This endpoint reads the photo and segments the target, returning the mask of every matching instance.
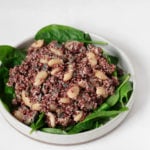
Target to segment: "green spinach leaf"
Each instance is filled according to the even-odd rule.
[[[11,110],[11,102],[13,101],[11,101],[14,96],[13,91],[13,89],[12,88],[8,88],[8,85],[7,87],[6,83],[8,79],[8,77],[9,71],[6,67],[2,66],[0,68],[0,98],[4,105],[6,109],[10,112]]]
[[[107,101],[103,103],[97,110],[98,111],[107,110],[114,106],[115,105],[116,105],[119,100],[122,96],[122,94],[123,92],[120,93],[120,92],[122,88],[128,81],[130,77],[130,76],[131,75],[127,74],[122,77],[122,81],[120,85],[118,87],[113,95],[107,98],[109,99],[105,100]],[[125,92],[128,92],[124,90],[122,90]],[[125,93],[124,94],[125,96]]]
[[[94,123],[93,121],[89,121],[87,122],[81,122],[73,126],[68,132],[68,134],[73,134],[78,133],[82,131],[93,129]]]
[[[0,61],[3,63],[1,64],[8,68],[15,67],[13,66],[21,64],[22,60],[24,60],[25,56],[26,56],[26,52],[23,50],[19,50],[11,46],[7,45],[1,45],[0,48]]]
[[[12,110],[12,100],[15,96],[15,93],[13,88],[12,87],[8,87],[6,84],[8,80],[9,76],[9,70],[10,68],[16,66],[14,65],[19,65],[25,57],[26,53],[23,51],[17,49],[11,46],[7,45],[1,45],[0,48],[0,59],[1,63],[0,70],[0,98],[4,105],[7,110],[10,111]]]
[[[53,128],[42,128],[41,131],[54,134],[67,134],[67,132],[61,129]]]
[[[106,52],[103,51],[103,55],[107,60],[109,64],[113,64],[117,65],[119,61],[119,58],[115,56],[111,55],[110,55]]]
[[[13,61],[13,66],[20,65],[25,58],[26,56],[26,51],[22,49],[23,50],[19,50],[17,48],[14,52]]]
[[[75,125],[72,129],[68,131],[69,134],[73,134],[78,133],[82,131],[83,131],[93,128],[93,125],[95,125],[94,123],[96,122],[92,121],[96,119],[106,118],[110,118],[115,116],[121,113],[122,112],[127,110],[127,108],[122,109],[117,111],[97,111],[92,113],[85,118],[86,119],[81,122]]]
[[[116,90],[115,93],[106,100],[106,102],[111,108],[113,106],[118,102],[120,94],[119,96],[119,90]]]
[[[45,114],[43,113],[41,113],[38,117],[37,121],[32,123],[31,126],[32,130],[30,132],[31,134],[34,130],[35,132],[38,128],[39,129],[45,125],[45,120],[44,122]]]
[[[105,45],[108,43],[101,41],[92,41],[90,35],[78,29],[68,26],[63,25],[51,24],[53,25],[49,25],[39,30],[35,36],[36,41],[37,40],[42,39],[44,39],[45,43],[47,43],[47,44],[54,40],[56,40],[60,43],[67,42],[65,41],[75,40],[86,43],[87,44],[98,44]]]
[[[123,107],[125,102],[126,103],[127,103],[130,97],[130,95],[133,90],[133,83],[130,81],[129,81],[125,83],[123,87],[122,85],[122,88],[120,90],[120,98],[119,100],[121,103]]]
[[[13,56],[11,56],[11,55],[15,48],[12,47],[8,45],[1,45],[0,48],[0,62],[1,60],[4,64],[5,60],[6,62],[7,60],[8,59]]]

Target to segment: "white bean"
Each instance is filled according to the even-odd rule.
[[[52,68],[51,75],[56,75],[60,70],[60,68],[54,68],[53,70]]]
[[[87,82],[83,80],[82,80],[78,82],[78,85],[83,88],[84,88],[88,86]]]
[[[36,78],[35,76],[34,86],[38,86],[42,84],[47,77],[48,75],[49,74],[45,71],[41,71],[37,73]]]
[[[79,86],[75,85],[71,87],[67,92],[68,97],[73,99],[77,98],[78,95],[80,90]]]
[[[26,92],[24,91],[22,91],[21,96],[22,94],[22,99],[25,105],[31,108],[31,110],[40,110],[41,108],[41,104],[37,102],[35,103],[31,103],[30,99],[28,99],[30,98],[26,96]]]
[[[70,103],[70,99],[66,97],[62,98],[60,98],[60,102],[63,103]]]
[[[30,101],[29,97],[26,96],[26,92],[24,91],[22,91],[21,96],[22,94],[22,99],[25,105],[29,107],[33,106],[32,105]]]
[[[43,58],[41,58],[40,61],[40,63],[47,64],[48,62],[48,60]]]
[[[55,59],[51,59],[48,63],[48,66],[52,67],[53,66],[59,64],[63,64],[63,60],[59,58],[53,58]]]
[[[71,64],[68,65],[68,70],[64,75],[63,81],[67,81],[71,79],[73,74],[73,65]]]
[[[76,115],[73,116],[75,122],[77,122],[81,120],[83,116],[83,111],[78,111]]]
[[[24,117],[22,112],[19,110],[15,110],[13,113],[13,114],[19,121],[23,121],[23,117]]]
[[[56,55],[61,56],[63,55],[63,52],[60,50],[56,48],[50,48],[51,52]]]
[[[105,74],[104,72],[103,74],[103,72],[99,70],[95,70],[95,76],[100,79],[103,80],[109,79],[108,78]]]
[[[105,98],[109,95],[108,94],[104,88],[105,87],[97,87],[96,90],[96,94],[99,96],[101,96]]]
[[[91,65],[92,66],[98,65],[97,64],[97,60],[95,54],[93,52],[89,52],[87,53],[87,57],[89,61],[89,62]]]
[[[41,104],[37,102],[35,104],[34,102],[31,106],[31,110],[36,110],[37,111],[41,109]]]
[[[41,48],[44,44],[44,40],[38,40],[34,42],[31,46],[31,47],[36,48]]]
[[[49,119],[50,123],[51,128],[52,127],[55,127],[56,123],[54,114],[50,112],[49,112],[46,114]]]

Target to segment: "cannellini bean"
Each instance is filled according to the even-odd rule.
[[[58,58],[53,58],[55,59],[51,59],[48,63],[48,64],[51,68],[53,65],[62,64],[63,64],[63,60]]]
[[[44,40],[38,40],[34,42],[31,46],[31,47],[36,48],[41,48],[44,44]]]
[[[96,90],[96,94],[99,96],[101,96],[105,98],[109,95],[108,94],[104,88],[105,87],[97,87]]]
[[[50,122],[49,123],[51,127],[55,127],[56,123],[54,114],[50,112],[49,112],[46,114]]]
[[[48,75],[49,74],[45,71],[41,71],[37,73],[36,78],[35,76],[34,86],[38,86],[42,84],[47,77]]]
[[[81,120],[83,116],[83,111],[78,111],[76,115],[73,116],[75,122],[77,122]]]
[[[92,65],[90,66],[95,66],[97,64],[97,60],[95,54],[93,52],[89,52],[87,53],[87,57],[89,61],[89,63]]]
[[[19,121],[23,121],[23,117],[24,117],[22,112],[19,110],[15,110],[13,113],[13,114]]]
[[[69,41],[65,42],[65,45],[64,45],[66,49],[71,50],[75,50],[80,49],[83,45],[84,44],[78,41]]]
[[[22,91],[21,96],[22,94],[22,99],[25,105],[29,107],[33,106],[32,105],[30,101],[29,97],[26,96],[26,92],[24,91]]]
[[[83,88],[85,88],[87,86],[87,82],[83,80],[82,80],[78,82],[78,85]]]
[[[31,110],[36,110],[37,111],[41,109],[41,104],[37,102],[31,105]]]
[[[47,64],[48,64],[48,62],[49,56],[47,55],[42,55],[44,56],[40,59],[40,63]]]
[[[54,68],[53,70],[52,68],[51,75],[53,75],[57,74],[60,70],[60,68]]]
[[[71,79],[73,74],[73,66],[74,65],[70,64],[68,66],[68,71],[64,74],[63,81],[67,81]]]
[[[56,48],[50,48],[51,52],[56,55],[61,56],[63,55],[63,52],[60,50]]]
[[[41,104],[37,102],[35,103],[31,103],[30,99],[28,99],[30,98],[26,96],[26,92],[24,91],[22,91],[21,96],[22,94],[22,99],[25,105],[31,108],[31,110],[40,110],[41,108]]]
[[[28,125],[30,125],[34,120],[37,114],[37,111],[33,111],[29,113],[31,114],[27,114],[23,112],[26,110],[28,110],[28,107],[27,109],[24,105],[23,107],[19,107],[18,109],[13,112],[13,114],[16,118],[22,122],[23,122]]]
[[[95,76],[100,79],[103,80],[109,79],[108,78],[103,72],[99,70],[95,70]]]
[[[67,92],[68,97],[74,99],[78,96],[80,90],[79,86],[75,85],[71,87]]]
[[[47,64],[48,62],[48,60],[43,58],[41,58],[40,61],[40,63]]]
[[[60,102],[63,103],[70,103],[70,99],[66,97],[62,98],[60,98]]]
[[[74,73],[70,72],[66,72],[64,75],[63,81],[65,81],[65,82],[71,79],[72,78],[72,74]]]

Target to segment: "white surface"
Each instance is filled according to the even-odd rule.
[[[150,146],[150,116],[150,95],[147,93],[150,89],[150,71],[148,70],[150,65],[150,50],[149,46],[150,36],[150,22],[149,18],[150,10],[150,0],[92,0],[89,3],[88,0],[32,0],[28,1],[12,0],[0,0],[0,44],[6,44],[15,45],[20,41],[32,35],[40,28],[48,24],[55,23],[71,25],[93,33],[99,34],[111,41],[126,52],[134,64],[137,77],[138,94],[133,108],[128,117],[123,124],[115,130],[102,138],[95,141],[80,145],[64,147],[65,146],[58,146],[43,144],[29,139],[20,134],[7,123],[0,114],[0,150],[6,150],[10,149],[21,150],[31,149],[42,150],[47,150],[51,149],[56,150],[75,150],[73,149],[80,150],[100,149],[111,150],[124,150],[132,148],[137,150],[144,149],[148,149]]]
[[[131,79],[129,80],[132,80],[134,84],[133,85],[133,91],[129,101],[127,104],[127,106],[129,110],[120,114],[116,117],[112,119],[104,125],[103,126],[87,132],[79,133],[81,134],[68,135],[50,134],[38,131],[31,134],[30,135],[31,128],[25,125],[20,122],[9,113],[4,107],[2,103],[0,103],[0,111],[5,118],[9,123],[11,125],[21,133],[33,139],[50,144],[56,144],[67,145],[79,144],[91,141],[92,140],[99,138],[107,134],[118,126],[125,118],[131,110],[134,100],[135,102],[135,97],[137,92],[136,84],[136,77],[132,63],[130,61],[125,53],[120,49],[116,47],[111,43],[105,39],[97,35],[90,34],[91,38],[96,41],[104,41],[108,43],[108,45],[104,46],[104,49],[108,51],[111,54],[120,58],[120,60],[121,60],[119,65],[123,67],[126,72],[131,74]],[[30,38],[23,41],[22,42],[18,44],[20,45],[21,44],[23,48],[29,44],[29,46],[32,42],[34,40]]]

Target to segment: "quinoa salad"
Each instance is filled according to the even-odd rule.
[[[29,46],[22,49],[13,47],[8,45],[0,45],[0,100],[4,105],[5,108],[19,121],[31,127],[31,132],[38,130],[49,133],[58,134],[75,134],[97,128],[103,125],[121,113],[128,110],[126,106],[129,100],[133,90],[133,83],[130,79],[130,74],[125,71],[119,64],[119,58],[108,54],[100,45],[106,46],[108,43],[101,41],[96,41],[92,40],[89,34],[69,26],[59,25],[49,25],[39,30],[34,38],[34,42]]]
[[[26,124],[31,124],[34,119],[39,112],[44,112],[46,117],[45,120],[49,127],[61,126],[65,127],[76,123],[82,121],[88,114],[99,106],[106,98],[114,93],[115,88],[119,83],[118,79],[112,76],[116,66],[112,64],[109,64],[107,60],[102,55],[102,49],[89,44],[86,49],[83,43],[76,41],[71,41],[64,43],[61,45],[56,42],[58,41],[53,41],[47,45],[44,45],[44,40],[39,40],[34,43],[28,48],[28,53],[25,59],[21,65],[10,69],[9,76],[8,86],[13,86],[15,90],[16,97],[13,101],[13,105],[16,105],[16,110],[14,110],[13,115],[18,119]]]

